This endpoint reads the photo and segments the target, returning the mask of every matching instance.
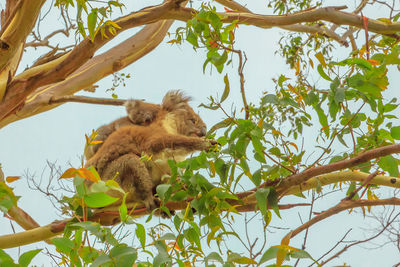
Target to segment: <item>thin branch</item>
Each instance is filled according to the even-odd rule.
[[[394,205],[400,205],[400,199],[395,197],[387,199],[371,200],[343,200],[335,206],[321,213],[312,219],[297,228],[286,235],[284,238],[292,238],[303,231],[307,229],[313,225],[329,217],[339,213],[346,210],[359,207],[370,206]]]
[[[353,229],[349,229],[337,243],[330,249],[319,258],[315,261],[318,262],[327,255],[335,249],[347,236],[352,230]],[[313,262],[309,267],[315,264]]]
[[[362,240],[357,241],[345,246],[345,247],[329,258],[321,263],[321,266],[325,265],[327,263],[335,258],[336,258],[351,247],[362,243],[368,242],[374,239],[382,234],[395,220],[400,214],[399,212],[392,220],[388,221],[386,225],[384,226],[382,230],[375,235],[369,238]]]
[[[67,96],[55,97],[51,97],[49,100],[49,105],[70,102],[85,103],[90,104],[111,105],[121,106],[128,100],[121,99],[101,98],[82,96],[69,95]]]

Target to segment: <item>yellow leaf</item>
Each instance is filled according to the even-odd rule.
[[[106,21],[106,24],[110,25],[117,29],[121,29],[121,28],[118,24],[111,20],[107,20],[109,21]]]
[[[314,64],[311,58],[309,58],[309,62],[310,66],[314,69]]]
[[[93,140],[95,141],[89,141],[91,142],[88,144],[93,145],[99,144],[104,142],[100,140]]]
[[[215,169],[215,165],[213,161],[209,161],[210,170],[212,174],[211,178],[212,177],[215,177],[216,170]]]
[[[297,76],[300,72],[300,63],[298,60],[296,63],[296,74]]]
[[[289,142],[289,144],[295,148],[298,153],[298,148],[296,144],[292,142]]]
[[[361,206],[361,207],[363,214],[364,218],[366,214],[365,215],[365,210],[364,206]]]
[[[7,176],[6,179],[7,182],[10,183],[14,182],[15,181],[20,179],[20,176]]]
[[[113,187],[120,188],[120,185],[114,180],[108,180],[104,182],[107,184],[106,185],[110,187]]]
[[[283,136],[283,134],[281,132],[274,129],[273,128],[272,133],[276,135],[280,135]]]
[[[75,177],[77,173],[77,169],[73,168],[70,168],[66,170],[60,177],[60,179],[65,178],[71,178]]]
[[[263,119],[260,119],[257,125],[260,129],[262,129],[263,123]]]
[[[97,176],[92,172],[89,170],[85,168],[81,168],[77,170],[79,176],[83,178],[91,181],[96,183],[100,180],[98,176]]]
[[[288,251],[282,248],[278,248],[280,249],[277,252],[276,263],[276,267],[280,267],[282,264],[285,258]]]
[[[323,67],[325,68],[327,65],[324,58],[323,54],[320,52],[315,55],[315,56]]]
[[[85,133],[86,144],[89,144],[90,143],[90,139]]]
[[[380,18],[376,19],[382,22],[384,22],[388,24],[392,24],[392,21],[388,18]]]
[[[290,84],[288,84],[288,89],[292,92],[298,96],[300,95],[296,89]]]
[[[375,66],[380,64],[380,62],[376,60],[370,59],[367,61],[369,62],[373,65]]]

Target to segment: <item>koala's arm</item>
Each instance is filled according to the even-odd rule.
[[[168,148],[173,150],[176,149],[185,149],[188,153],[197,151],[208,150],[212,145],[217,143],[215,141],[199,137],[195,137],[180,135],[175,135],[167,134],[167,135],[156,138],[152,140],[150,144],[150,149],[153,153],[162,151],[164,149]]]
[[[148,103],[138,100],[127,100],[124,105],[126,109],[129,118],[133,124],[142,125],[151,123],[155,118],[157,114],[160,110],[161,106],[156,104]]]
[[[122,117],[108,124],[104,125],[100,127],[96,130],[97,134],[96,138],[92,141],[105,141],[109,135],[110,135],[116,130],[121,127],[128,125],[131,125],[132,123],[128,117]],[[103,144],[101,143],[98,144],[88,145],[85,148],[84,153],[86,160],[90,159],[97,151],[101,146]]]

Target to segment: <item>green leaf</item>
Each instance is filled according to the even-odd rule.
[[[24,253],[19,257],[19,261],[18,261],[21,266],[26,267],[27,267],[32,260],[42,249],[35,249],[37,250],[32,250]]]
[[[272,187],[270,187],[270,193],[268,195],[268,203],[272,208],[279,218],[281,218],[279,211],[278,202],[278,196],[274,188]]]
[[[225,128],[233,124],[234,123],[234,119],[232,118],[228,118],[216,124],[208,131],[207,136],[208,136],[217,130],[223,128]]]
[[[260,210],[264,217],[266,215],[268,206],[268,196],[271,190],[268,188],[259,188],[256,192],[256,196],[257,204]]]
[[[306,258],[313,259],[309,253],[303,250],[293,250],[290,254],[291,257],[296,258]]]
[[[206,264],[208,264],[208,261],[213,260],[220,262],[222,264],[224,262],[222,258],[219,254],[215,252],[212,252],[205,257]]]
[[[171,189],[171,185],[169,184],[161,184],[156,187],[157,196],[158,195],[162,201],[164,201],[169,198],[170,194],[171,194],[170,189]]]
[[[97,9],[92,9],[91,13],[89,14],[87,18],[88,22],[87,22],[89,33],[90,36],[92,41],[94,40],[96,27],[97,17]]]
[[[323,127],[324,133],[327,135],[325,136],[329,136],[329,129],[327,117],[320,105],[315,105],[315,110],[317,113],[319,120],[320,123]]]
[[[343,88],[337,88],[337,90],[336,90],[334,99],[337,104],[338,104],[342,103],[345,99],[345,89]]]
[[[325,73],[321,64],[319,64],[317,68],[317,70],[321,77],[325,79],[325,80],[332,81],[332,79]]]
[[[137,223],[136,226],[137,226],[136,229],[136,236],[138,237],[141,244],[142,248],[144,248],[146,244],[146,234],[144,226],[141,224]]]
[[[94,267],[107,266],[109,266],[105,264],[112,264],[113,262],[111,258],[107,255],[105,255],[103,254],[96,258],[96,260],[89,266]]]
[[[264,156],[264,154],[263,153],[265,148],[258,137],[253,135],[252,134],[251,138],[253,146],[255,150],[260,156]]]
[[[84,200],[85,204],[89,207],[95,208],[104,207],[109,205],[117,201],[119,199],[110,196],[107,194],[103,192],[98,192],[94,193],[91,193],[84,196]]]
[[[137,250],[124,244],[121,244],[111,249],[110,254],[111,257],[115,260],[116,260],[116,266],[133,266],[134,263],[137,258]]]
[[[193,31],[189,29],[187,33],[187,35],[186,40],[190,43],[195,47],[199,47],[197,39],[197,35],[195,35]]]
[[[224,77],[224,81],[225,85],[224,91],[221,97],[220,103],[221,103],[228,97],[230,90],[230,86],[229,82],[228,75],[227,73]]]
[[[258,169],[258,170],[254,172],[252,176],[252,180],[254,184],[254,185],[258,187],[261,183],[261,169]]]
[[[390,131],[392,138],[397,139],[395,140],[400,140],[400,126],[395,126],[397,127],[392,127]]]
[[[398,160],[396,160],[393,156],[390,155],[383,157],[379,160],[378,164],[383,170],[388,172],[390,176],[397,177],[399,176],[398,163],[399,165]]]
[[[348,84],[349,86],[358,90],[364,93],[370,94],[371,96],[375,97],[380,98],[381,96],[382,87],[380,87],[381,83],[384,83],[384,81],[377,80],[372,78],[368,79],[364,76],[359,73],[356,74],[348,78]]]
[[[279,249],[276,247],[271,247],[266,251],[265,251],[260,260],[259,265],[263,264],[264,263],[269,260],[274,259],[277,257],[277,253]]]
[[[270,104],[278,104],[278,97],[276,95],[272,94],[268,94],[266,95],[262,98],[261,105]]]
[[[127,218],[127,207],[125,201],[126,201],[127,193],[126,193],[123,198],[122,202],[119,208],[120,217],[122,222],[125,222]]]
[[[57,238],[57,237],[52,239],[52,243],[56,246],[57,250],[58,250],[68,255],[70,254],[71,250],[75,248],[75,246],[74,242],[69,239],[65,237]]]
[[[5,252],[3,251],[5,250],[0,249],[0,266],[15,266],[13,259]]]
[[[252,259],[251,259],[247,257],[239,257],[241,258],[234,259],[233,262],[240,264],[244,264],[248,265],[249,264],[257,264],[257,262]]]

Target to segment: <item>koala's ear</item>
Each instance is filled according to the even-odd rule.
[[[165,110],[172,111],[172,110],[181,108],[188,104],[186,103],[191,100],[191,98],[187,96],[184,95],[184,93],[178,90],[173,90],[175,91],[169,91],[164,97],[162,102],[162,106]]]

